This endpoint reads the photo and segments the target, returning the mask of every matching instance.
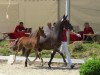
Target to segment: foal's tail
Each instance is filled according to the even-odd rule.
[[[19,40],[19,38],[15,40],[15,42],[12,47],[13,51],[17,50],[18,47],[17,44]]]
[[[16,46],[19,40],[19,38],[15,40],[15,44]]]

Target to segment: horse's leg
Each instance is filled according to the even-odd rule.
[[[22,56],[26,55],[25,54],[25,47],[22,47]],[[28,57],[27,59],[29,63],[30,66],[31,64],[31,62]]]
[[[32,64],[38,59],[36,58],[40,58],[39,57],[38,51],[35,51],[36,56],[34,60],[33,59]]]
[[[32,64],[32,63],[29,58],[26,59],[28,60],[30,67]]]
[[[63,53],[59,50],[56,51],[61,55],[66,66],[67,66],[67,62],[66,61]]]
[[[14,57],[14,60],[12,64],[14,64],[16,60],[16,55],[18,54],[18,50],[17,50]]]
[[[25,47],[22,47],[22,56],[24,56],[25,52]]]
[[[41,63],[43,67],[43,60],[41,54],[41,52],[39,52],[39,59],[41,59]]]
[[[25,67],[27,67],[27,61],[28,57],[26,57],[25,62]]]
[[[49,68],[51,68],[51,65],[50,67],[51,63],[52,59],[53,59],[55,54],[56,54],[57,51],[55,50],[54,49],[52,54],[51,52],[51,57],[49,62],[48,63]]]
[[[26,60],[25,61],[25,67],[27,67],[27,61],[29,60],[28,57],[30,53],[31,50],[27,50],[25,53]]]
[[[16,56],[20,50],[20,44],[18,44],[18,49],[17,47],[16,51],[13,63],[12,64],[16,61]],[[18,43],[18,39],[17,41],[16,45]]]
[[[32,62],[35,62],[39,56],[37,54],[35,58]]]
[[[40,53],[37,49],[35,52],[36,54],[36,58],[32,61],[34,61],[38,58],[41,59],[41,63],[43,67],[43,60],[41,55],[41,51]]]

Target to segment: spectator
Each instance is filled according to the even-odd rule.
[[[19,25],[17,25],[13,33],[8,34],[11,40],[12,39],[16,39],[21,37],[26,36],[25,31],[25,27],[23,26],[23,22],[20,22]]]
[[[25,32],[25,27],[23,26],[23,22],[20,22],[19,25],[17,25],[14,32]]]
[[[92,28],[92,26],[91,28],[88,22],[87,22],[83,25],[85,26],[84,30],[84,34],[94,34],[94,32]]]
[[[94,34],[94,32],[92,28],[92,26],[91,28],[88,22],[87,21],[84,25],[85,27],[83,33],[84,34]],[[92,38],[89,36],[84,36],[84,40],[88,41],[92,41]]]

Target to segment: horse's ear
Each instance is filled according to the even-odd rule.
[[[65,18],[67,19],[68,15],[67,14]]]
[[[66,17],[64,13],[63,18],[64,19]]]

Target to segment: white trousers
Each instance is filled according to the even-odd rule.
[[[71,64],[72,66],[72,60],[71,62],[70,54],[68,50],[68,47],[67,42],[62,42],[61,47],[60,45],[60,50],[63,54],[66,53],[66,58],[70,66]]]

